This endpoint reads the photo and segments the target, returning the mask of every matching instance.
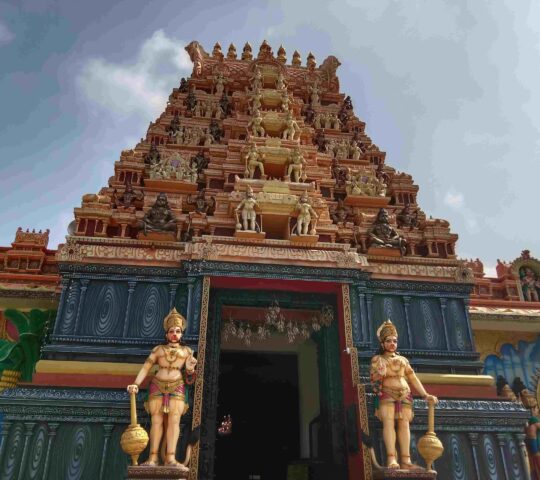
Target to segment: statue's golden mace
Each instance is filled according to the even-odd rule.
[[[136,395],[134,392],[130,392],[130,403],[131,423],[123,433],[120,441],[122,450],[127,454],[131,456],[132,463],[134,466],[138,465],[138,458],[139,456],[147,446],[149,439],[147,432],[137,422],[136,399]]]
[[[428,401],[428,430],[424,436],[420,438],[417,445],[418,451],[425,460],[428,470],[432,470],[432,463],[441,456],[444,450],[442,443],[435,434],[434,429],[434,412],[435,406],[433,401]]]

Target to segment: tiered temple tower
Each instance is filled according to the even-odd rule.
[[[311,458],[309,468],[332,472],[332,479],[369,478],[372,467],[368,450],[359,443],[361,429],[379,439],[380,425],[372,416],[372,395],[367,384],[369,359],[379,347],[375,332],[380,323],[390,317],[400,331],[400,351],[408,356],[427,389],[441,398],[436,425],[447,450],[437,467],[443,479],[455,472],[475,472],[478,478],[525,478],[520,435],[524,413],[520,406],[498,400],[492,378],[484,375],[474,343],[467,306],[475,275],[455,254],[456,234],[451,233],[448,221],[429,218],[417,204],[418,187],[410,175],[396,171],[366,133],[365,124],[356,116],[351,98],[339,92],[338,59],[330,55],[319,65],[311,52],[303,63],[297,51],[289,60],[283,46],[275,53],[265,40],[255,54],[247,43],[239,56],[231,44],[225,54],[217,43],[209,55],[197,41],[186,46],[194,66],[192,76],[173,89],[165,109],[134,149],[123,151],[106,186],[97,194],[83,195],[66,242],[57,253],[62,288],[56,321],[31,385],[5,392],[0,400],[10,426],[0,459],[21,454],[13,445],[24,444],[24,459],[31,457],[37,471],[58,479],[80,451],[76,468],[95,478],[124,474],[127,459],[119,452],[119,437],[128,420],[126,387],[152,346],[162,341],[161,320],[173,305],[189,320],[184,339],[198,354],[198,378],[183,429],[201,426],[201,440],[193,454],[191,478],[211,479],[215,470],[216,430],[220,384],[220,353],[231,346],[222,334],[223,326],[240,320],[245,330],[279,304],[294,333],[325,311],[327,326],[306,337],[315,353],[311,358],[298,346],[299,385],[309,386],[308,377],[317,379],[315,412],[300,404],[301,451]],[[425,431],[427,406],[419,401],[413,435],[413,442]],[[35,451],[39,434],[62,448]],[[28,397],[37,399],[36,408],[26,406]]]

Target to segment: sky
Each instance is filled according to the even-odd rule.
[[[152,121],[164,110],[169,93],[193,69],[184,47],[192,40],[198,40],[208,52],[218,40],[225,51],[232,41],[239,51],[248,40],[256,51],[265,38],[276,51],[282,43],[290,59],[294,50],[300,51],[303,61],[311,50],[320,64],[328,55],[335,55],[342,63],[338,73],[342,91],[352,96],[355,114],[367,124],[366,132],[387,155],[386,164],[411,174],[420,188],[418,202],[427,215],[448,220],[459,237],[457,252],[461,258],[480,258],[491,276],[497,259],[513,261],[524,248],[540,258],[540,2],[507,0],[448,1],[444,0],[239,1],[127,0],[85,2],[73,0],[0,0],[0,206],[0,245],[10,245],[18,227],[51,230],[50,249],[65,240],[66,229],[84,193],[96,193],[107,183],[122,150],[134,147]]]

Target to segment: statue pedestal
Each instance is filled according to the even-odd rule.
[[[176,235],[171,232],[149,232],[145,235],[143,231],[139,231],[137,235],[137,239],[142,240],[158,241],[165,242],[172,242],[176,241]]]
[[[397,480],[405,479],[412,480],[436,480],[438,474],[434,471],[419,470],[415,470],[393,469],[383,468],[382,470],[373,470],[373,480],[384,480],[388,479]]]
[[[128,466],[127,480],[152,480],[156,479],[167,480],[179,480],[188,478],[189,472],[183,470],[177,467],[169,466],[142,466]]]
[[[291,235],[289,239],[292,243],[306,243],[313,244],[317,243],[319,236],[320,235]]]
[[[265,232],[247,231],[241,230],[237,230],[234,234],[235,238],[244,239],[265,240]]]
[[[392,257],[401,257],[402,255],[400,249],[396,247],[382,247],[373,246],[375,247],[370,247],[367,252],[367,255],[383,256]]]

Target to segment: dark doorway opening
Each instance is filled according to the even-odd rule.
[[[218,420],[230,413],[233,423],[231,435],[218,437],[216,443],[215,473],[217,480],[287,480],[287,465],[300,457],[300,448],[298,363],[296,354],[282,354],[255,352],[244,353],[230,352],[221,352],[218,400]]]

